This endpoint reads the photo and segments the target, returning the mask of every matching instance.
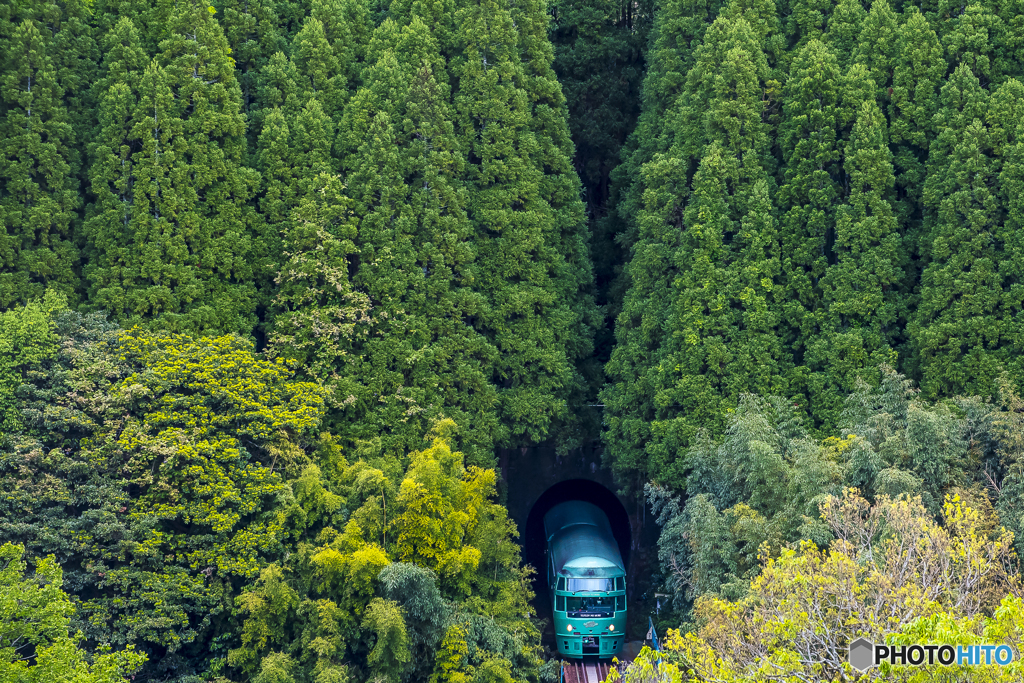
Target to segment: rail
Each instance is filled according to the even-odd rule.
[[[560,677],[560,683],[601,683],[608,678],[612,664],[606,661],[585,659],[581,660],[563,661]]]

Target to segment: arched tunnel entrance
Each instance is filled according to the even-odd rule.
[[[553,617],[546,570],[544,517],[549,510],[559,503],[574,500],[589,502],[600,508],[607,516],[628,573],[632,540],[632,530],[625,506],[613,492],[600,483],[585,479],[573,479],[556,483],[546,490],[531,508],[520,540],[523,547],[523,560],[536,569],[533,584],[535,609],[539,618],[548,622],[542,637],[546,641],[553,642],[554,633],[551,627]]]
[[[624,563],[628,569],[632,534],[629,518],[625,507],[615,494],[603,485],[594,481],[583,479],[574,479],[557,483],[546,490],[531,508],[521,539],[524,551],[524,560],[537,569],[536,592],[540,595],[541,590],[545,590],[545,538],[543,520],[546,513],[557,504],[572,500],[579,500],[591,503],[600,508],[607,515]]]
[[[539,618],[548,621],[544,640],[553,642],[551,605],[546,579],[543,519],[548,510],[565,500],[582,500],[600,507],[608,517],[627,570],[627,593],[629,615],[628,638],[642,638],[646,632],[648,614],[655,614],[653,592],[658,572],[657,549],[658,529],[642,497],[623,494],[610,471],[602,466],[599,443],[559,456],[553,448],[543,446],[500,450],[499,457],[504,502],[511,518],[519,529],[524,561],[537,570],[534,582],[534,605]]]

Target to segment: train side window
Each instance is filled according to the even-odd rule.
[[[624,578],[622,577],[617,577],[616,580],[616,590],[620,591],[624,590]]]
[[[616,611],[625,611],[625,596],[616,596],[616,608],[615,606]]]
[[[556,598],[556,611],[565,611],[565,596],[557,595]]]
[[[565,578],[563,577],[559,577],[558,579],[557,586],[557,590],[564,591],[565,589]]]

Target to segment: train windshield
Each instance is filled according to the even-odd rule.
[[[586,591],[591,592],[609,592],[613,590],[613,580],[604,578],[570,578],[568,581],[568,592],[575,592]]]
[[[566,597],[566,602],[567,612],[573,616],[591,615],[596,616],[610,616],[614,611],[614,598],[606,596],[587,596],[585,597]]]

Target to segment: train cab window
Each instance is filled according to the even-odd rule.
[[[617,577],[615,580],[615,590],[620,591],[626,590],[624,588],[624,577]]]
[[[559,577],[557,582],[557,586],[556,590],[563,591],[565,590],[565,578],[563,577]]]
[[[567,611],[570,615],[580,615],[587,614],[607,616],[611,616],[613,609],[613,598],[609,596],[587,596],[583,597],[570,597],[566,599]]]
[[[556,605],[555,610],[560,612],[565,610],[565,596],[561,595],[556,595]]]
[[[591,592],[608,592],[613,590],[613,583],[611,579],[601,578],[570,578],[568,581],[568,590],[573,593],[582,591]]]
[[[615,597],[615,603],[616,601],[615,607],[616,611],[623,611],[626,609],[625,604],[625,596],[620,595]]]

